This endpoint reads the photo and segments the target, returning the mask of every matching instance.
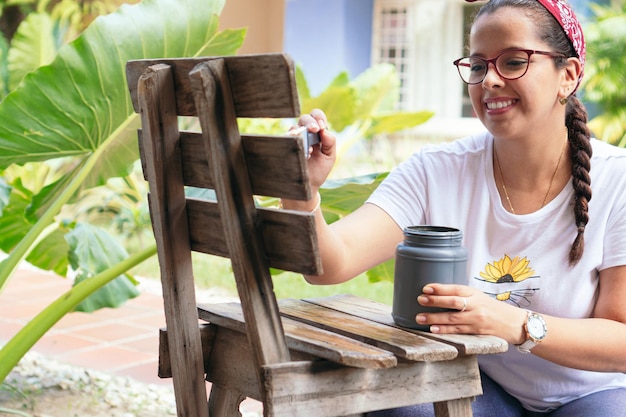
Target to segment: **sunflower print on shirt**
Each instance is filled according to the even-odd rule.
[[[491,264],[487,264],[483,271],[480,272],[480,276],[474,279],[493,284],[494,292],[485,292],[498,300],[506,302],[522,307],[530,305],[530,299],[539,288],[529,288],[526,280],[540,277],[535,275],[535,271],[529,266],[530,262],[526,257],[522,258],[516,256],[512,260],[510,256],[505,254],[500,260],[495,261]]]

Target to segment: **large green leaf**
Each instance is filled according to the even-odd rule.
[[[7,42],[4,36],[0,32],[0,99],[8,93],[9,89],[8,87],[9,83],[8,56],[8,51],[9,47]]]
[[[344,179],[332,179],[326,181],[320,191],[322,202],[321,206],[323,210],[325,218],[330,222],[334,221],[352,212],[362,205],[369,196],[389,173],[375,173]]]
[[[4,210],[4,207],[9,204],[9,198],[11,190],[11,188],[6,182],[4,178],[0,176],[0,217],[1,217]]]
[[[378,134],[396,132],[425,122],[432,117],[434,113],[429,111],[422,111],[418,112],[399,112],[373,116],[373,122],[371,127],[367,132],[365,136],[368,137]]]
[[[70,249],[65,237],[65,232],[64,228],[55,227],[48,236],[36,245],[26,258],[26,261],[40,269],[44,270],[53,271],[60,276],[66,276],[68,270],[69,262],[68,254]]]
[[[83,189],[103,184],[110,178],[127,174],[138,157],[136,130],[139,124],[139,117],[133,110],[125,77],[126,61],[133,59],[167,57],[183,57],[234,54],[241,45],[245,36],[245,30],[227,30],[218,32],[219,16],[225,0],[146,0],[134,6],[124,5],[116,12],[97,19],[72,43],[62,48],[52,63],[26,75],[21,84],[0,103],[0,170],[10,165],[69,157],[77,160],[76,167],[55,183],[43,188],[40,195],[33,197],[28,213],[37,213],[37,223],[30,228],[9,258],[0,263],[0,290],[5,284],[7,277],[36,241],[38,236],[50,225],[61,208]],[[6,231],[0,227],[0,236]]]
[[[134,6],[123,5],[117,12],[98,18],[72,43],[61,49],[53,62],[26,76],[22,84],[0,104],[0,167],[67,156],[85,156],[106,145],[107,150],[93,172],[97,176],[88,183],[97,184],[112,176],[126,174],[130,162],[137,159],[136,135],[134,131],[138,119],[132,108],[125,79],[125,65],[128,60],[143,58],[194,56],[234,54],[244,38],[244,31],[231,30],[218,32],[218,17],[225,0],[146,0]]]
[[[57,52],[57,43],[53,37],[53,22],[50,16],[45,13],[30,13],[20,25],[11,42],[11,46],[8,53],[9,87],[10,90],[14,90],[25,75],[43,65],[46,65],[52,62]]]
[[[394,65],[388,64],[380,64],[369,68],[355,78],[352,84],[357,90],[360,98],[359,104],[356,110],[356,114],[363,114],[374,115],[395,110],[395,106],[399,99],[399,94],[400,81]]]
[[[322,201],[321,205],[325,219],[330,223],[335,221],[354,211],[364,203],[370,195],[388,175],[388,173],[378,173],[337,180],[327,180],[320,191]],[[393,259],[368,270],[367,275],[370,282],[387,281],[393,281],[393,277],[395,262]]]
[[[3,188],[4,198],[8,197],[7,204],[3,209],[0,219],[0,250],[9,253],[25,234],[32,225],[27,219],[25,213],[32,201],[32,192],[26,188],[22,186],[20,179],[14,182],[12,187]]]
[[[116,265],[129,256],[119,243],[103,230],[84,223],[79,223],[65,237],[70,248],[70,260],[72,268],[77,274],[74,286],[108,269],[112,265]],[[117,307],[130,298],[136,297],[139,293],[129,275],[120,275],[90,296],[76,307],[77,311],[91,312],[103,307]]]

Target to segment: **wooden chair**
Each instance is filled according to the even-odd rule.
[[[348,295],[306,300],[276,300],[269,267],[309,274],[321,273],[313,214],[257,207],[253,196],[269,196],[302,200],[310,198],[304,143],[297,137],[239,135],[237,117],[293,118],[300,114],[292,61],[284,54],[226,57],[129,61],[127,65],[127,78],[135,110],[141,114],[140,147],[144,173],[149,185],[149,202],[160,265],[167,330],[161,332],[159,375],[173,378],[178,416],[238,416],[240,402],[248,396],[263,402],[264,416],[334,416],[361,415],[365,412],[425,402],[434,402],[437,416],[471,417],[470,399],[482,393],[476,355],[506,351],[506,342],[492,337],[462,336],[441,337],[395,327],[388,306]],[[240,302],[196,306],[191,254],[192,250],[231,258]],[[179,131],[178,116],[199,116],[202,133]],[[214,189],[218,201],[186,197],[185,187]],[[211,383],[208,406],[205,379]]]

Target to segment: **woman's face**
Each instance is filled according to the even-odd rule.
[[[565,72],[556,68],[553,58],[543,55],[533,54],[530,58],[529,68],[524,76],[515,80],[507,80],[500,77],[491,63],[483,83],[468,86],[474,111],[485,126],[496,137],[519,137],[531,134],[534,128],[544,129],[557,123],[563,124],[564,105],[559,104],[559,93]],[[553,52],[546,43],[540,40],[537,35],[538,29],[533,21],[518,10],[510,8],[502,8],[493,13],[481,16],[475,21],[470,34],[470,55],[487,59],[491,59],[507,49],[526,49]]]

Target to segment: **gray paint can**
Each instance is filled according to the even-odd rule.
[[[422,292],[423,287],[430,283],[455,284],[467,284],[467,266],[468,252],[462,245],[462,231],[449,227],[423,225],[425,226],[411,226],[404,229],[404,241],[397,246],[396,251],[392,316],[397,325],[413,329],[428,331],[429,325],[418,325],[415,320],[417,314],[423,312],[434,312],[447,311],[446,309],[422,306],[417,302],[417,298]]]

